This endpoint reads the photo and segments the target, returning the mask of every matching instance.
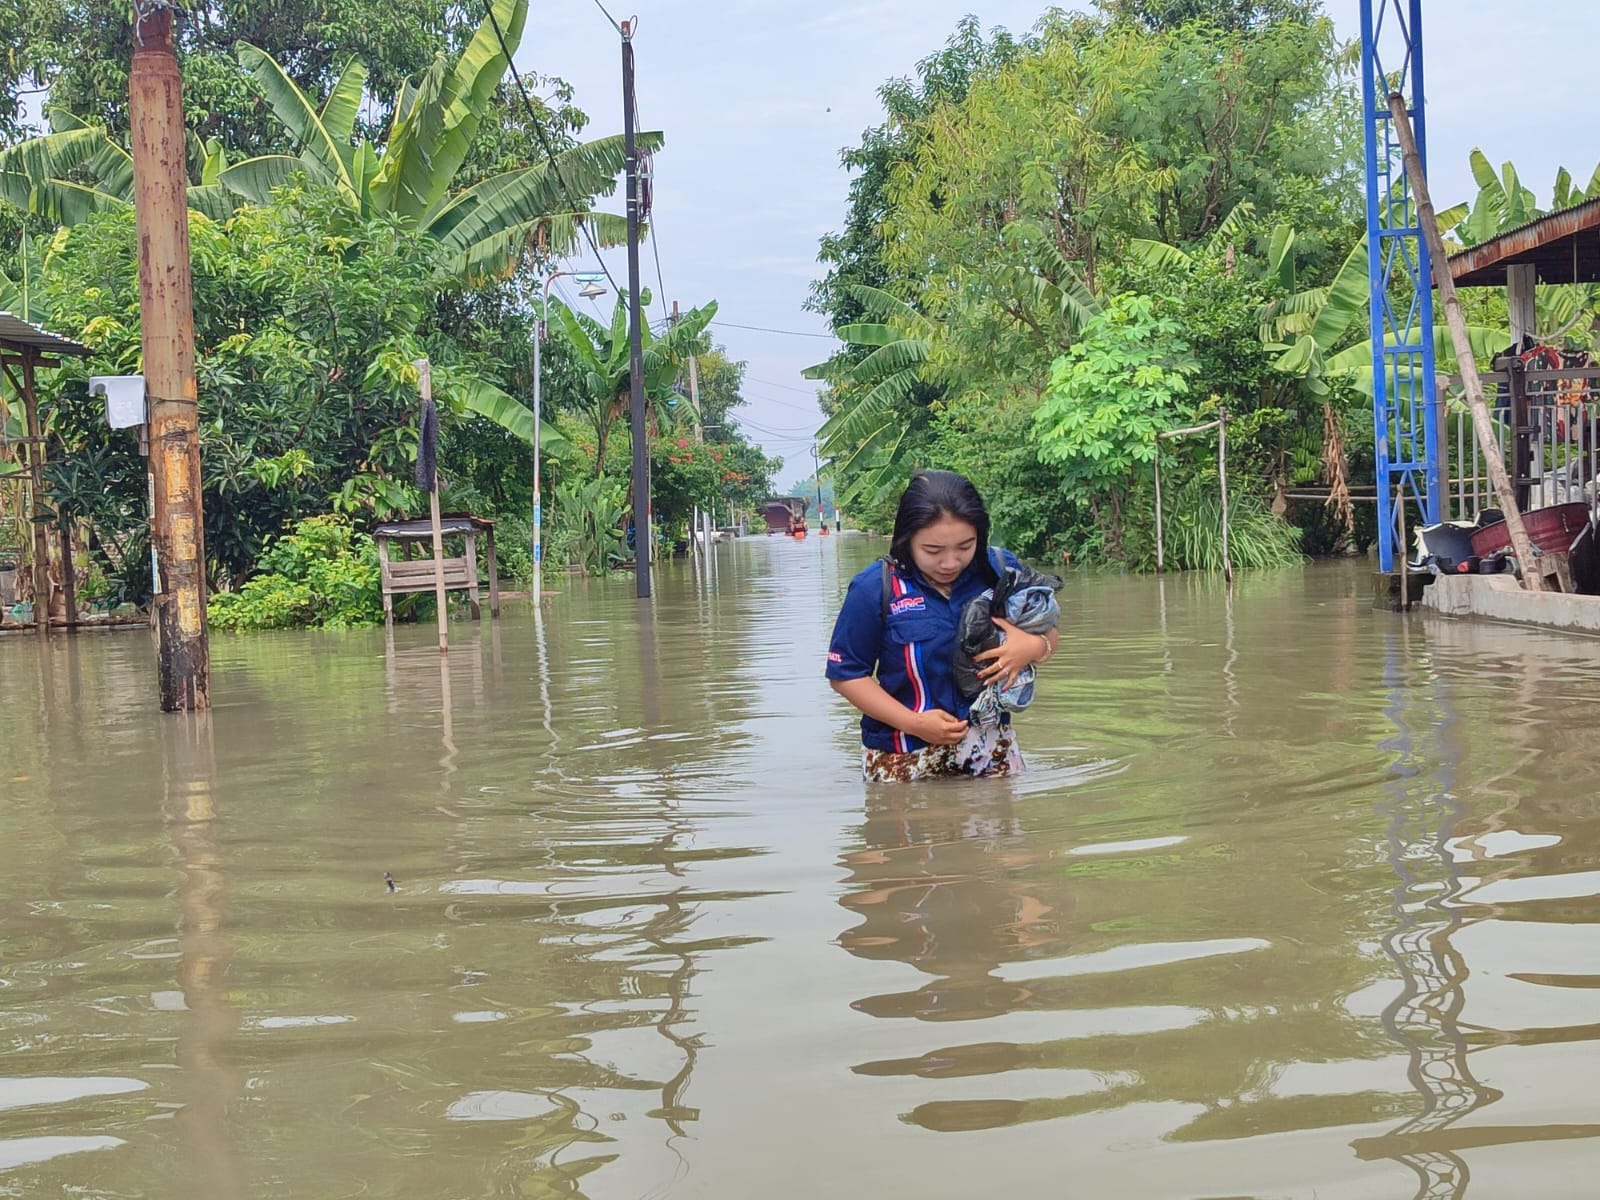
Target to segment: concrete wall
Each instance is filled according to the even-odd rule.
[[[1478,575],[1441,576],[1425,589],[1421,601],[1422,608],[1453,617],[1469,617],[1600,635],[1600,597],[1547,592],[1527,593],[1510,573],[1486,576]]]

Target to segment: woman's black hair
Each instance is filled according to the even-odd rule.
[[[998,581],[988,551],[990,519],[983,501],[974,485],[961,474],[943,470],[923,470],[914,473],[899,502],[891,541],[890,556],[902,570],[913,570],[911,539],[916,533],[944,517],[948,516],[972,525],[978,535],[974,559],[987,585],[994,586]]]

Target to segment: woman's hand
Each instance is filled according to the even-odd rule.
[[[1005,639],[1000,646],[974,655],[975,661],[987,664],[978,672],[978,679],[985,685],[1002,679],[1002,687],[1010,688],[1023,669],[1040,661],[1048,655],[1050,644],[1044,635],[1030,633],[1002,618],[992,617],[993,622],[1005,633]]]
[[[968,723],[943,710],[914,711],[888,694],[874,678],[862,677],[856,679],[831,681],[830,687],[863,713],[931,745],[956,745],[967,733]]]
[[[967,732],[968,722],[960,720],[944,710],[934,709],[915,714],[915,727],[908,728],[904,731],[931,745],[942,746],[954,745],[960,742]]]

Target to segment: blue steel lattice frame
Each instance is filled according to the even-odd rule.
[[[1427,155],[1421,0],[1361,0],[1363,117],[1365,129],[1367,222],[1380,569],[1393,571],[1397,530],[1396,491],[1413,493],[1425,524],[1442,520],[1442,495],[1435,385],[1434,323],[1430,256],[1423,238],[1387,100],[1392,91],[1405,95],[1424,169]]]

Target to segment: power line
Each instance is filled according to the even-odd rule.
[[[552,146],[532,104],[493,8],[493,0],[485,0],[485,8],[502,52],[505,56],[513,80],[555,177],[574,213],[586,212],[586,205],[580,205],[564,178]],[[578,224],[595,257],[614,290],[621,294],[621,289],[606,265],[586,219],[580,218]]]
[[[712,321],[710,324],[724,327],[775,334],[837,340],[834,334],[827,334],[803,331],[797,331],[739,324],[722,321]]]
[[[797,387],[759,378],[746,376],[751,382],[788,391],[794,392],[812,397],[816,395],[816,388],[807,388]]]
[[[816,435],[816,429],[809,427],[799,427],[771,428],[760,424],[743,416],[739,416],[740,424],[746,425],[769,436],[781,438],[792,438],[798,440],[813,440]]]
[[[657,225],[652,211],[652,218],[649,233],[649,239],[653,253],[660,291],[660,301],[665,314],[667,308],[666,293],[659,254],[657,231]],[[667,314],[667,319],[670,325],[670,314]]]
[[[616,21],[605,7],[601,0],[594,0],[596,6],[620,36],[623,32],[620,24]]]
[[[741,393],[741,398],[748,402],[758,400],[763,403],[775,405],[808,415],[818,415],[820,410],[814,406],[809,407],[775,397],[766,395],[753,393],[747,394]]]

